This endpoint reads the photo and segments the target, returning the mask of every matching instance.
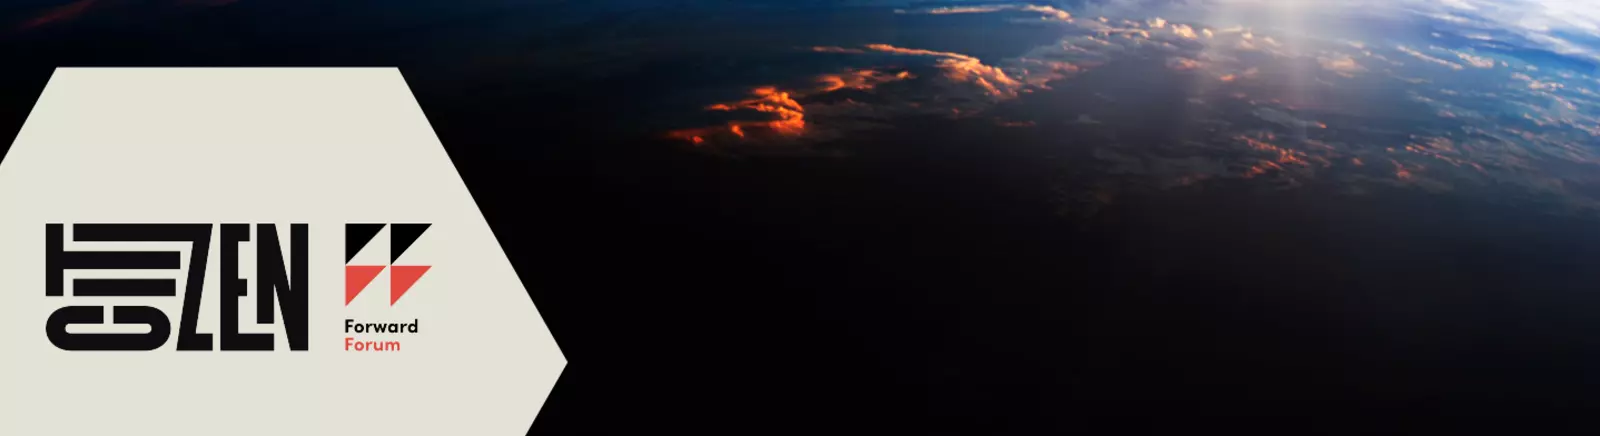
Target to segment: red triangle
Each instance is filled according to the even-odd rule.
[[[346,306],[368,286],[385,267],[381,265],[377,266],[353,265],[346,265]]]
[[[395,265],[391,271],[391,306],[399,299],[414,285],[417,280],[429,270],[432,266],[401,266]]]

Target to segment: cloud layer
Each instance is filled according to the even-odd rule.
[[[1388,186],[1442,193],[1509,187],[1579,209],[1600,209],[1600,153],[1586,145],[1600,141],[1600,79],[1580,72],[1546,70],[1510,54],[1442,44],[1399,42],[1383,35],[1325,37],[1153,16],[1091,16],[1080,13],[1070,22],[1059,22],[1062,36],[1054,43],[1033,47],[1014,58],[990,60],[948,50],[876,43],[810,47],[796,51],[853,65],[843,71],[811,77],[806,86],[760,87],[749,99],[712,105],[773,115],[756,122],[742,119],[675,132],[675,137],[717,150],[751,150],[782,143],[798,147],[845,137],[852,131],[893,126],[901,116],[931,115],[1074,138],[1103,138],[1087,144],[1089,163],[1119,185],[1102,184],[1078,198],[1114,198],[1114,190],[1196,188],[1235,179],[1283,190],[1325,184],[1354,194]],[[1026,12],[1025,8],[1012,4],[908,10],[899,13],[935,16],[982,16]],[[1143,93],[1184,93],[1184,98],[1151,102]]]

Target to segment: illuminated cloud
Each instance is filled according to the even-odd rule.
[[[995,4],[993,5],[963,6],[942,7],[914,10],[895,10],[900,14],[923,14],[938,15],[957,14],[990,13],[1006,11],[1017,11],[1034,12],[1042,14],[1045,18],[1059,21],[1070,22],[1072,17],[1070,13],[1052,6],[1028,4]]]
[[[897,10],[896,13],[914,13],[940,15],[949,14],[982,13],[996,12],[1001,10],[1014,9],[1014,7],[1008,7],[1004,5],[991,5],[989,6],[970,6],[944,7],[920,10],[913,11]]]
[[[1232,73],[1226,73],[1219,76],[1218,80],[1225,83],[1235,82],[1240,79],[1249,79],[1256,78],[1259,73],[1259,69],[1253,67],[1243,71]]]
[[[1281,165],[1291,165],[1309,167],[1312,160],[1318,161],[1324,167],[1330,164],[1324,159],[1310,156],[1304,152],[1276,145],[1268,141],[1276,138],[1269,134],[1262,137],[1239,136],[1237,139],[1253,150],[1267,154],[1271,157],[1271,161],[1263,161],[1275,163],[1274,168],[1282,170]]]
[[[864,47],[870,50],[886,53],[900,54],[905,55],[928,56],[944,57],[951,58],[977,60],[976,58],[963,54],[951,52],[943,52],[921,49],[902,48],[887,44],[869,44]]]
[[[939,65],[950,79],[959,82],[970,82],[984,89],[988,94],[998,97],[1013,97],[1020,89],[1023,84],[1011,78],[1003,71],[996,67],[983,64],[976,58],[951,58],[939,60]]]
[[[1537,91],[1552,91],[1562,89],[1566,86],[1557,82],[1538,80],[1524,73],[1517,72],[1512,74],[1511,78],[1519,81],[1526,82],[1529,89]]]
[[[1600,107],[1600,79],[1584,74],[1565,76],[1516,64],[1516,75],[1473,89],[1475,83],[1441,75],[1448,88],[1433,86],[1425,77],[1443,72],[1428,63],[1454,70],[1494,67],[1502,62],[1474,51],[1338,40],[1289,39],[1271,29],[1207,28],[1155,19],[1085,19],[1063,26],[1065,37],[1010,59],[980,59],[963,53],[881,44],[840,47],[818,46],[804,50],[850,66],[825,74],[808,74],[741,99],[713,105],[711,111],[742,120],[672,132],[673,137],[711,149],[721,145],[791,143],[810,144],[851,131],[895,124],[891,120],[909,115],[974,117],[987,125],[1050,133],[1061,128],[1116,134],[1130,128],[1124,115],[1092,109],[1098,101],[1113,103],[1129,95],[1099,87],[1074,87],[1089,95],[1049,95],[1050,99],[1085,99],[1089,108],[1072,107],[1061,113],[987,111],[1000,102],[1054,86],[1069,86],[1076,73],[1106,66],[1194,71],[1200,82],[1179,80],[1191,105],[1180,108],[1191,128],[1171,143],[1108,145],[1094,154],[1127,182],[1164,188],[1201,185],[1217,180],[1246,178],[1279,187],[1318,182],[1364,183],[1441,192],[1474,183],[1527,187],[1528,191],[1577,198],[1571,176],[1558,170],[1600,174],[1600,153],[1587,146],[1600,137],[1600,120],[1592,113]],[[1386,132],[1360,123],[1343,122],[1333,128],[1315,119],[1346,120],[1353,109],[1338,102],[1351,96],[1329,95],[1325,87],[1297,96],[1280,89],[1286,84],[1311,86],[1332,74],[1370,80],[1374,88],[1399,90],[1392,96],[1371,94],[1372,88],[1330,88],[1370,100],[1379,112],[1398,110],[1431,130]],[[903,13],[944,14],[1020,11],[1020,6],[989,5]],[[1501,126],[1490,106],[1507,108],[1515,123]],[[1185,76],[1129,74],[1127,80]],[[1115,76],[1085,80],[1120,80]],[[1243,127],[1263,129],[1239,133]]]
[[[819,74],[804,81],[791,81],[788,85],[759,87],[751,90],[749,98],[712,104],[702,109],[707,112],[728,114],[714,117],[727,120],[715,125],[667,131],[667,137],[720,150],[722,145],[747,142],[804,144],[832,138],[847,131],[883,126],[881,120],[910,115],[938,115],[964,117],[979,114],[992,105],[1038,89],[1048,89],[1048,83],[1082,70],[1079,65],[1059,58],[1059,48],[1035,52],[1040,56],[1027,56],[1008,60],[1005,67],[987,64],[976,57],[961,53],[895,46],[887,44],[868,44],[857,47],[818,46],[804,48],[807,52],[847,55],[842,61],[877,66],[848,68],[836,73]],[[845,91],[871,94],[869,99],[859,94],[828,95]],[[883,88],[886,83],[907,82],[903,87]],[[1028,121],[1014,121],[1004,125],[1019,126]]]
[[[1416,136],[1399,140],[1390,151],[1337,142],[1356,126],[1333,128],[1312,119],[1343,111],[1333,99],[1275,94],[1270,90],[1289,74],[1308,73],[1281,68],[1292,63],[1315,62],[1310,74],[1321,70],[1347,77],[1371,73],[1371,80],[1392,80],[1395,85],[1429,85],[1429,80],[1405,77],[1424,74],[1431,64],[1454,70],[1495,67],[1501,62],[1471,51],[1334,41],[1340,47],[1329,50],[1325,44],[1298,40],[1288,44],[1282,35],[1245,28],[1202,28],[1155,19],[1138,21],[1109,19],[1074,22],[1080,32],[1026,53],[1021,60],[1000,61],[1008,75],[1027,89],[1043,85],[1027,72],[1046,71],[1045,62],[1066,62],[1065,76],[1131,56],[1147,57],[1175,70],[1204,70],[1206,77],[1233,83],[1266,70],[1275,72],[1243,86],[1194,85],[1195,122],[1239,125],[1238,118],[1203,119],[1222,106],[1207,103],[1230,92],[1255,107],[1253,114],[1281,136],[1266,133],[1238,136],[1222,127],[1217,138],[1195,138],[1146,155],[1130,150],[1094,154],[1109,164],[1111,174],[1140,177],[1128,182],[1160,187],[1191,186],[1215,179],[1250,178],[1280,187],[1312,182],[1316,177],[1445,192],[1462,183],[1507,183],[1584,202],[1566,190],[1562,175],[1535,175],[1552,168],[1572,168],[1575,164],[1600,165],[1600,154],[1582,146],[1600,138],[1600,117],[1588,114],[1600,106],[1600,94],[1588,90],[1600,84],[1600,79],[1585,75],[1559,76],[1523,67],[1510,88],[1495,84],[1477,93],[1466,84],[1452,84],[1452,89],[1417,86],[1418,100],[1430,107],[1414,114],[1454,125],[1482,125],[1488,116],[1470,109],[1470,99],[1485,99],[1512,104],[1512,115],[1526,119],[1523,125],[1540,132],[1504,133],[1509,126],[1487,126],[1455,139]],[[1094,115],[1081,113],[1078,129],[1118,129],[1120,122],[1090,123]],[[1245,51],[1274,54],[1273,64],[1256,64],[1262,57],[1245,55]],[[939,53],[897,50],[929,57]],[[1561,127],[1567,131],[1551,133],[1544,130]],[[1371,137],[1390,134],[1374,130]]]
[[[1395,166],[1395,171],[1394,176],[1400,180],[1411,180],[1414,176],[1412,172],[1411,173],[1412,168],[1410,168],[1396,160],[1391,159],[1391,163]]]
[[[1197,39],[1199,37],[1191,26],[1179,24],[1181,25],[1175,25],[1171,28],[1174,34],[1180,37],[1188,39]]]
[[[869,69],[857,69],[838,74],[826,74],[818,77],[817,81],[822,85],[818,92],[830,92],[842,89],[870,90],[881,84],[915,78],[909,71],[901,71],[897,73],[892,73]]]
[[[1354,77],[1355,73],[1363,72],[1367,70],[1349,55],[1339,55],[1318,57],[1318,64],[1323,68],[1347,78]]]
[[[925,105],[915,101],[896,101],[896,92],[885,95],[877,92],[880,85],[919,79],[912,71],[902,68],[888,69],[867,67],[846,69],[840,72],[816,75],[806,83],[797,82],[786,87],[766,86],[753,88],[748,99],[710,104],[703,111],[727,113],[730,120],[717,125],[668,131],[666,136],[698,145],[715,145],[731,142],[760,141],[787,141],[804,138],[819,139],[861,126],[861,119],[918,113],[964,114],[961,105]],[[871,44],[856,48],[820,46],[808,48],[811,52],[836,54],[906,56],[929,59],[923,64],[940,72],[935,77],[941,80],[918,86],[914,92],[932,92],[941,83],[970,85],[975,92],[991,98],[1012,98],[1027,85],[999,68],[982,63],[979,59],[960,53],[898,47],[886,44]],[[848,98],[801,103],[806,99],[846,90],[875,93],[879,103],[867,104]],[[1062,62],[1049,62],[1043,71],[1067,70],[1073,66]],[[813,126],[812,114],[821,114],[826,130],[819,133]],[[868,62],[882,62],[883,58],[865,57]],[[982,107],[968,107],[965,112],[977,112]],[[1028,84],[1037,79],[1030,75]],[[954,87],[944,91],[955,92]]]
[[[1047,84],[1052,81],[1058,80],[1070,74],[1080,72],[1082,68],[1072,63],[1064,61],[1055,61],[1026,58],[1018,59],[1018,64],[1022,65],[1023,75],[1020,80],[1030,87],[1048,88]]]
[[[1464,66],[1426,54],[1402,45],[1395,48],[1399,51],[1421,60],[1450,68],[1454,70],[1463,70]]]
[[[1071,21],[1071,15],[1067,12],[1051,6],[1028,5],[1023,7],[1023,11],[1038,12],[1044,14],[1048,17],[1063,21]]]
[[[1590,177],[1579,193],[1573,177],[1556,169],[1585,174],[1600,173],[1600,153],[1587,146],[1600,138],[1600,118],[1592,114],[1600,105],[1600,81],[1593,74],[1548,72],[1517,65],[1513,81],[1487,82],[1482,89],[1444,77],[1451,88],[1436,88],[1422,76],[1435,66],[1456,70],[1505,66],[1501,61],[1473,52],[1422,46],[1411,47],[1342,41],[1333,49],[1323,42],[1287,41],[1282,35],[1243,27],[1206,29],[1153,19],[1138,21],[1107,19],[1074,23],[1084,32],[1067,36],[1054,45],[1028,52],[1023,58],[1064,61],[1086,70],[1134,55],[1164,62],[1168,69],[1206,71],[1205,77],[1233,83],[1250,76],[1241,70],[1258,68],[1274,72],[1243,86],[1193,85],[1194,122],[1220,126],[1223,137],[1186,139],[1146,154],[1128,149],[1115,153],[1095,151],[1117,176],[1140,176],[1127,182],[1161,187],[1190,186],[1214,179],[1251,178],[1282,187],[1321,178],[1447,192],[1462,184],[1502,184],[1526,187],[1531,193],[1552,194],[1578,205],[1599,205],[1588,191],[1600,187],[1600,177]],[[1281,94],[1273,89],[1289,74],[1307,74],[1284,66],[1314,61],[1310,74],[1321,70],[1347,77],[1370,73],[1373,81],[1388,80],[1421,94],[1410,99],[1429,106],[1407,116],[1434,117],[1435,121],[1468,132],[1433,138],[1412,131],[1409,139],[1397,138],[1389,150],[1339,142],[1359,130],[1370,139],[1394,134],[1346,124],[1330,130],[1327,124],[1311,119],[1350,110],[1332,97]],[[1269,129],[1279,133],[1237,137],[1224,126],[1244,124],[1236,118],[1212,117],[1222,105],[1206,104],[1229,93],[1255,107],[1254,117],[1273,124]],[[1488,122],[1494,115],[1473,110],[1477,105],[1510,106],[1510,115],[1525,120],[1507,126]],[[1222,164],[1224,170],[1202,171],[1184,160]],[[1033,85],[1009,60],[1002,62],[1012,77]],[[1078,125],[1080,129],[1118,129],[1120,122]],[[1262,61],[1260,56],[1245,56],[1244,51],[1274,54],[1275,60]],[[1401,102],[1409,96],[1403,93],[1393,97]]]
[[[1202,63],[1196,60],[1183,57],[1172,57],[1167,60],[1166,65],[1169,68],[1180,71],[1187,71],[1199,69],[1203,67]]]
[[[1261,160],[1248,166],[1241,176],[1248,179],[1267,174],[1270,172],[1280,172],[1284,169],[1275,162],[1266,160]]]
[[[1458,52],[1455,54],[1469,65],[1478,68],[1494,68],[1496,65],[1496,60],[1489,58],[1476,56],[1465,53]]]
[[[978,58],[959,53],[897,47],[886,44],[869,44],[860,49],[833,47],[812,47],[813,51],[831,53],[865,53],[872,52],[899,55],[935,58],[935,66],[941,70],[946,78],[959,83],[969,83],[977,86],[993,97],[1013,97],[1025,86],[1022,82],[1013,78],[1000,68],[985,64]]]
[[[1250,35],[1251,33],[1250,29],[1240,26],[1233,26],[1235,27],[1230,27],[1216,30],[1215,34],[1222,35],[1234,34],[1245,35]],[[1246,37],[1247,40],[1251,37]]]
[[[1511,33],[1516,39],[1528,42],[1540,48],[1562,54],[1600,61],[1600,47],[1593,46],[1592,39],[1584,42],[1584,36],[1600,33],[1600,3],[1582,0],[1450,0],[1443,2],[1432,0],[1405,0],[1406,9],[1425,17],[1470,29],[1492,30],[1497,33]],[[1468,35],[1469,38],[1488,39],[1488,35]]]
[[[748,131],[756,131],[770,135],[790,137],[802,135],[806,132],[805,110],[794,98],[791,93],[779,90],[775,87],[763,86],[751,90],[751,98],[737,101],[713,104],[706,107],[705,111],[732,112],[747,111],[766,115],[768,119],[758,120],[741,120],[729,121],[723,126],[682,129],[668,132],[667,137],[689,141],[698,145],[714,138],[729,136],[746,139]]]

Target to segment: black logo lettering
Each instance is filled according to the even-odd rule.
[[[213,224],[73,224],[73,242],[186,242],[191,244],[189,265],[181,265],[180,251],[66,251],[64,224],[46,224],[46,296],[64,298],[66,270],[171,270],[186,271],[177,347],[181,351],[213,351],[212,334],[196,332]],[[275,324],[275,305],[283,310],[283,325],[291,351],[308,350],[307,328],[309,295],[308,270],[308,229],[306,224],[291,224],[289,258],[286,265],[276,226],[269,224],[256,225],[256,323]],[[118,304],[112,307],[112,324],[149,326],[148,333],[68,333],[68,325],[104,325],[105,306],[72,306],[61,307],[49,317],[46,327],[47,337],[58,348],[71,351],[147,351],[162,347],[171,336],[170,319],[156,307]],[[248,296],[248,282],[239,275],[238,255],[239,244],[251,241],[249,224],[222,224],[220,235],[221,270],[220,348],[225,351],[270,351],[275,347],[272,333],[239,333],[238,298]],[[177,297],[176,278],[74,278],[72,296],[119,297]]]

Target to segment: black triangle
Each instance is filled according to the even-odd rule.
[[[346,260],[347,264],[383,229],[386,224],[353,224],[347,223],[345,229],[345,236]]]
[[[398,261],[398,259],[432,224],[397,224],[392,225],[390,237],[391,237],[391,263]]]

